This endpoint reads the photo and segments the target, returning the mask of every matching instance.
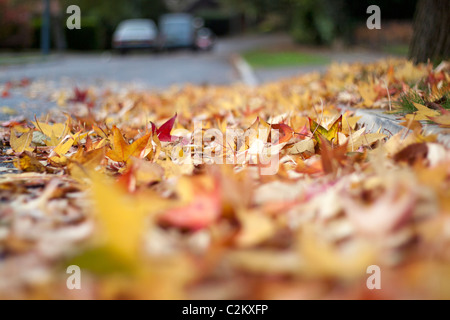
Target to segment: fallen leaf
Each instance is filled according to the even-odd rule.
[[[14,129],[18,127],[13,127],[11,128],[10,139],[10,145],[13,150],[18,153],[20,153],[24,151],[31,151],[34,149],[30,147],[29,146],[33,137],[33,131],[28,129],[26,132],[22,133],[22,135],[18,138],[16,135],[16,129]]]
[[[73,145],[74,141],[72,138],[70,138],[65,141],[63,140],[52,150],[56,153],[61,156],[65,155]]]
[[[362,146],[370,146],[374,143],[383,139],[386,138],[386,135],[378,132],[376,133],[365,133],[366,128],[365,127],[358,130],[358,131],[351,134],[350,135],[349,140],[347,143],[347,147],[348,151],[352,151],[352,152],[357,150]]]
[[[400,161],[406,162],[410,165],[412,165],[417,161],[423,160],[427,158],[428,150],[427,144],[425,143],[414,143],[404,148],[394,155],[393,159],[397,162],[402,162]]]
[[[26,154],[22,154],[14,163],[15,166],[20,170],[26,172],[46,172],[46,170],[45,166],[40,163],[36,158]]]
[[[305,261],[304,271],[305,275],[313,277],[335,277],[347,279],[357,279],[366,273],[367,267],[374,263],[375,251],[366,244],[355,245],[352,251],[344,252],[337,247],[323,239],[317,234],[316,227],[307,224],[303,229],[298,239],[299,243],[299,252],[301,256]]]
[[[306,152],[308,152],[312,154],[316,151],[315,150],[314,140],[310,139],[304,139],[306,140],[302,140],[296,143],[289,149],[289,153],[292,154],[298,154]]]
[[[274,223],[270,218],[264,215],[257,211],[240,211],[237,215],[238,219],[241,224],[241,229],[237,236],[236,241],[237,246],[242,247],[250,247],[258,244],[264,241],[273,236],[276,230]]]
[[[278,142],[276,143],[280,143],[280,144],[288,141],[292,138],[294,134],[294,130],[286,124],[281,123],[279,124],[272,124],[271,127],[271,131],[274,130],[278,132]],[[272,135],[271,138],[273,139]]]
[[[375,89],[375,87],[372,82],[368,82],[370,83],[361,83],[358,87],[358,91],[361,96],[363,99],[363,104],[367,107],[372,107],[378,95],[378,93]]]
[[[439,116],[435,117],[431,116],[428,118],[437,124],[441,127],[446,128],[450,128],[450,114],[446,114],[444,115]]]
[[[2,106],[1,108],[0,106],[0,112],[7,115],[15,115],[17,114],[17,110],[14,109],[10,107],[6,106]]]
[[[417,109],[417,111],[412,114],[409,114],[404,117],[408,120],[412,120],[411,119],[419,121],[424,120],[430,120],[430,118],[439,116],[441,114],[440,113],[434,110],[428,108],[423,105],[413,102],[414,105]]]
[[[395,187],[391,186],[388,190],[381,195],[375,202],[368,205],[362,205],[360,201],[351,199],[347,196],[343,196],[345,210],[349,218],[360,232],[367,234],[384,235],[391,231],[412,217],[412,210],[416,201],[416,196],[413,190],[406,187],[402,189],[399,185]]]
[[[222,211],[221,208],[221,199],[219,187],[215,181],[213,186],[209,186],[205,185],[205,182],[197,179],[184,177],[178,184],[178,193],[182,198],[185,205],[171,209],[163,213],[160,217],[160,222],[173,226],[186,229],[197,230],[205,228],[213,224],[219,218]],[[208,184],[212,182],[207,182]]]
[[[113,149],[107,152],[106,156],[107,155],[111,160],[121,162],[127,162],[131,156],[136,157],[141,157],[141,152],[146,148],[148,144],[152,137],[151,131],[140,138],[136,140],[130,145],[125,141],[122,134],[118,128],[115,125],[112,129],[113,133]],[[142,155],[142,157],[147,156],[148,152],[147,154]]]
[[[169,133],[171,132],[178,114],[175,114],[172,118],[167,121],[157,129],[156,130],[156,126],[152,123],[151,122],[153,134],[154,133],[156,132],[156,136],[158,137],[160,141],[165,142],[171,142],[174,137]]]
[[[342,131],[342,114],[331,126],[329,130],[326,129],[316,122],[310,118],[309,117],[310,129],[320,149],[322,141],[321,142],[320,136],[322,136],[327,140],[333,144],[339,144],[338,137],[338,133]]]

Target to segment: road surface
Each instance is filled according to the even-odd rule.
[[[195,52],[188,50],[158,53],[144,52],[133,52],[128,55],[123,56],[109,52],[99,53],[85,53],[57,55],[51,55],[43,61],[18,65],[0,65],[0,95],[6,82],[17,82],[25,78],[30,79],[33,85],[32,89],[17,88],[9,90],[10,95],[0,99],[0,107],[7,106],[29,118],[44,113],[56,104],[48,97],[55,87],[69,88],[94,86],[98,88],[107,87],[113,90],[131,86],[135,88],[148,90],[155,89],[163,89],[173,85],[196,84],[225,85],[242,80],[239,73],[231,61],[233,56],[247,50],[261,48],[280,48],[292,45],[292,41],[287,35],[270,35],[246,36],[220,39],[215,49],[210,52]],[[325,71],[326,65],[321,66],[306,66],[270,69],[260,69],[254,70],[255,76],[260,83],[272,81],[312,71]],[[372,61],[378,59],[381,55],[368,53],[342,54],[327,51],[331,60],[351,62],[356,61]],[[0,120],[6,120],[11,115],[0,112]]]

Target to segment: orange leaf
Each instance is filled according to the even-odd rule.
[[[146,147],[149,140],[152,136],[151,132],[136,140],[130,145],[125,141],[122,134],[119,129],[114,125],[112,129],[113,133],[113,150],[108,151],[107,155],[111,160],[119,162],[127,162],[131,156],[140,157],[141,152]]]
[[[181,194],[181,198],[192,198],[185,206],[174,208],[165,212],[159,219],[162,223],[181,228],[195,230],[206,228],[214,223],[219,217],[221,213],[221,200],[220,189],[216,181],[214,184],[213,188],[211,189],[204,185],[205,181],[200,181],[201,178],[185,181],[186,185],[180,182],[180,193],[190,193],[188,194]],[[184,186],[190,186],[191,190],[186,190]]]
[[[275,124],[271,125],[271,128],[279,131],[279,139],[278,143],[283,143],[289,141],[293,136],[294,130],[289,126],[285,124],[281,123],[279,124]]]

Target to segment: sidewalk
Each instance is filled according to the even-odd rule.
[[[361,49],[343,50],[337,51],[322,49],[317,49],[315,54],[320,55],[329,59],[330,63],[321,65],[306,65],[285,67],[263,68],[253,68],[239,55],[235,56],[232,61],[240,74],[243,82],[250,86],[256,86],[260,84],[277,81],[284,78],[293,77],[308,73],[315,72],[324,73],[331,63],[353,63],[357,62],[366,63],[370,63],[393,56],[387,53],[371,51]],[[378,109],[359,109],[343,107],[341,109],[354,111],[356,115],[363,117],[358,121],[363,124],[369,129],[374,131],[380,128],[385,134],[393,135],[405,129],[400,123],[399,116],[385,113],[386,110]],[[422,121],[424,129],[424,134],[436,134],[439,142],[450,148],[450,130],[442,128],[435,124],[426,123]],[[285,36],[280,36],[277,40],[277,45],[286,46],[292,45],[292,41]],[[270,38],[266,37],[267,42],[260,41],[260,49],[271,48]],[[310,54],[314,53],[314,49],[306,48],[305,52]]]
[[[324,73],[331,63],[353,63],[357,62],[366,63],[370,63],[393,56],[386,53],[368,50],[360,48],[338,50],[306,47],[302,48],[295,45],[289,37],[285,35],[280,35],[276,38],[276,43],[272,42],[275,38],[267,37],[265,42],[260,41],[258,49],[266,49],[270,50],[275,47],[280,48],[287,48],[286,50],[291,51],[298,50],[299,52],[322,57],[331,62],[330,63],[310,65],[307,64],[282,67],[263,67],[253,68],[249,65],[243,68],[250,68],[254,78],[257,80],[258,84],[276,81],[285,78],[293,77],[303,74],[314,72]],[[241,50],[238,52],[242,55],[245,50]]]
[[[321,65],[308,65],[277,68],[258,68],[254,69],[255,76],[259,81],[261,83],[265,83],[279,80],[283,78],[292,77],[302,74],[314,72],[318,72],[322,73],[326,71],[330,64],[325,64]],[[328,51],[329,52],[318,51],[317,54],[326,58],[333,63],[333,62],[342,63],[353,63],[357,62],[368,63],[377,61],[381,59],[389,57],[389,55],[381,52],[373,52],[360,49],[359,50],[343,51],[338,52]]]
[[[48,56],[44,56],[37,52],[18,53],[0,52],[0,67],[13,66],[28,64],[32,64],[46,62],[53,60],[60,55],[57,54],[52,54]]]
[[[406,129],[399,124],[404,120],[398,120],[399,116],[394,115],[385,113],[386,110],[376,109],[365,109],[343,108],[350,110],[355,111],[355,115],[363,117],[357,122],[365,125],[369,129],[372,131],[377,131],[380,127],[382,132],[389,135],[394,135],[399,132]],[[448,129],[442,128],[435,124],[426,123],[425,121],[419,121],[422,123],[424,130],[424,135],[436,134],[438,141],[450,149],[450,130]]]

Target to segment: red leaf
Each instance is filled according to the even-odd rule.
[[[205,228],[213,224],[219,217],[221,213],[220,203],[216,197],[206,194],[201,194],[196,196],[193,202],[184,207],[176,208],[167,211],[161,218],[161,222],[166,223],[172,226],[193,230],[197,230]]]
[[[82,103],[86,102],[88,90],[81,90],[77,87],[75,87],[74,91],[74,95],[72,99],[69,100],[72,102],[78,102]]]
[[[195,196],[191,201],[183,206],[170,209],[160,216],[160,222],[167,225],[184,229],[197,230],[209,227],[217,221],[222,212],[221,188],[216,180],[214,187],[210,190],[205,190],[202,186],[194,185],[193,183],[192,187],[195,191]]]
[[[277,124],[275,124],[271,125],[271,128],[275,130],[279,130],[279,139],[278,143],[281,143],[289,141],[293,136],[294,130],[289,126],[285,124],[281,123]]]
[[[160,141],[168,142],[172,141],[172,137],[170,133],[174,125],[177,114],[174,115],[174,116],[162,125],[156,130],[157,135]],[[152,122],[152,130],[154,133],[154,125]]]
[[[20,117],[18,118],[10,119],[10,120],[3,122],[0,123],[0,126],[5,127],[13,127],[17,125],[22,125],[26,124],[26,120],[24,118]]]
[[[152,132],[153,136],[155,134],[156,130],[157,129],[155,124],[154,123],[150,121]]]
[[[28,86],[30,83],[30,79],[25,77],[24,79],[23,77],[20,81],[20,82],[19,86],[24,87]]]

